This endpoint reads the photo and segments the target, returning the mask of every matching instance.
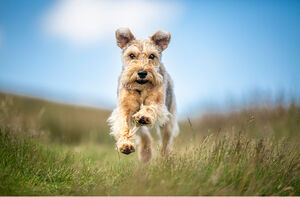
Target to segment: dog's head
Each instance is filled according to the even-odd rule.
[[[163,79],[162,75],[159,73],[160,67],[161,52],[166,49],[170,41],[170,33],[163,31],[158,31],[147,40],[136,40],[131,31],[127,28],[121,28],[116,31],[116,36],[117,44],[122,50],[123,66],[123,70],[121,75],[120,82],[128,88],[141,90],[149,87],[158,85],[162,83]]]

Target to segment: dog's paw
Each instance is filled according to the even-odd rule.
[[[129,141],[125,141],[127,142],[121,143],[119,144],[118,148],[119,152],[124,153],[122,154],[127,154],[127,155],[131,153],[135,152],[135,148],[133,143]]]
[[[142,125],[147,125],[152,124],[152,120],[151,118],[144,115],[140,113],[138,113],[133,116],[135,117],[133,117],[136,123]]]

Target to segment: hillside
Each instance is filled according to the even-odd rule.
[[[93,108],[62,104],[39,99],[0,93],[0,99],[1,107],[0,111],[2,118],[0,121],[4,124],[14,128],[25,130],[31,134],[41,136],[50,139],[51,141],[55,141],[63,143],[79,143],[84,140],[88,140],[92,138],[100,143],[111,143],[111,138],[107,134],[109,130],[106,120],[110,113],[110,111]]]

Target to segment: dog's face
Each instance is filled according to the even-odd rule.
[[[155,86],[161,84],[163,79],[159,72],[161,53],[164,49],[166,49],[170,41],[170,33],[162,31],[157,32],[147,40],[136,40],[135,38],[128,28],[124,28],[116,30],[116,37],[118,46],[123,50],[122,54],[123,64],[123,69],[120,80],[122,84],[131,89],[135,89],[142,90],[146,88]]]

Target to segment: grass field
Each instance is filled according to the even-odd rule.
[[[154,154],[154,159],[148,164],[142,164],[138,162],[136,153],[128,155],[118,154],[114,148],[114,141],[108,134],[109,129],[105,121],[109,115],[110,111],[89,108],[64,105],[40,100],[4,94],[0,94],[0,195],[7,195],[300,195],[300,108],[298,104],[293,102],[288,106],[279,105],[264,107],[254,107],[233,112],[209,114],[180,121],[181,132],[174,142],[174,149],[168,158],[163,158],[158,154]],[[155,144],[156,153],[160,151]]]

